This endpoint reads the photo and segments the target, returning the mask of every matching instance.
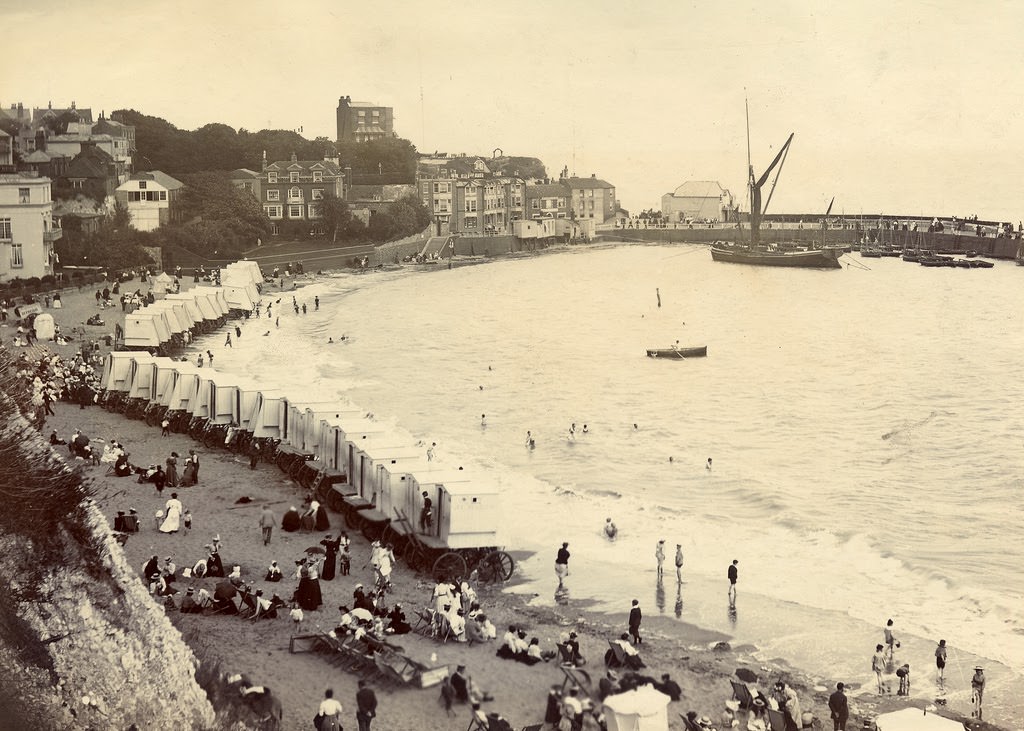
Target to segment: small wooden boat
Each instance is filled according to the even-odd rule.
[[[679,347],[656,349],[646,349],[647,357],[656,358],[681,359],[699,357],[705,357],[707,354],[707,346],[701,346],[697,347]]]

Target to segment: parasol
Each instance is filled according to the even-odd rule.
[[[228,580],[223,580],[217,583],[214,594],[214,597],[219,600],[229,600],[236,596],[237,592],[237,588]]]
[[[325,549],[319,546],[313,546],[306,548],[304,552],[308,554],[326,554]]]
[[[74,442],[75,445],[80,448],[83,448],[88,445],[90,440],[84,433],[80,433],[75,437]]]
[[[373,618],[372,614],[364,608],[360,607],[359,608],[352,609],[350,613],[352,617],[362,621],[371,622]]]

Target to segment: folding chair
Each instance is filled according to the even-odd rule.
[[[786,731],[785,715],[782,712],[771,708],[766,709],[771,731]]]
[[[449,638],[453,636],[452,628],[446,616],[439,612],[435,612],[435,626],[434,638],[438,640],[443,644],[447,642]]]
[[[687,731],[705,731],[700,726],[694,723],[684,714],[680,713],[679,715],[683,722],[684,728]]]
[[[730,679],[733,690],[733,698],[739,702],[741,710],[750,710],[753,706],[754,699],[749,689],[745,684]]]
[[[416,623],[413,627],[413,631],[424,636],[431,636],[435,633],[433,629],[434,625],[433,611],[428,609],[416,610]]]
[[[564,677],[561,689],[562,694],[565,694],[567,688],[576,687],[580,689],[591,701],[595,707],[599,707],[602,702],[594,690],[591,678],[587,672],[579,668],[561,665],[560,669],[565,677]]]
[[[240,604],[238,611],[239,616],[243,618],[255,618],[258,612],[258,608],[254,594],[247,592],[240,593]]]

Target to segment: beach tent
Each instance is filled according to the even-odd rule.
[[[36,336],[40,340],[52,340],[55,332],[54,321],[52,315],[44,313],[36,316],[33,322],[33,326]]]
[[[130,384],[129,379],[131,374],[132,360],[137,353],[126,351],[112,351],[107,353],[104,362],[104,367],[101,382],[101,389],[106,391],[127,392]]]
[[[219,372],[215,372],[209,382],[209,411],[208,418],[211,423],[228,425],[233,423],[238,424],[240,420],[239,408],[240,404],[238,394],[238,378],[233,375]]]
[[[326,417],[321,419],[318,426],[318,442],[320,459],[326,463],[329,468],[346,472],[347,456],[348,449],[344,439],[342,424],[343,420],[363,419],[365,412],[361,409],[354,407],[331,413]]]
[[[276,390],[269,390],[257,392],[252,414],[248,418],[248,428],[252,433],[254,438],[264,438],[281,439],[282,435],[280,424],[280,419],[282,411],[281,403],[285,401],[283,392]]]
[[[442,495],[457,489],[456,485],[473,482],[470,473],[464,470],[446,469],[437,468],[433,462],[427,462],[427,469],[415,470],[410,473],[406,486],[405,504],[399,504],[396,496],[392,496],[396,506],[403,510],[412,519],[419,515],[422,504],[422,492],[428,493],[434,507],[433,535],[438,537],[453,549],[464,546],[447,543],[450,519],[443,506]],[[478,531],[496,533],[496,524],[475,526]],[[493,541],[472,543],[470,547],[490,545],[498,545]],[[441,527],[448,520],[448,525],[443,532]]]
[[[254,381],[245,379],[238,381],[238,427],[244,431],[252,432],[253,430],[249,423],[254,415],[258,397],[261,391]]]
[[[145,310],[165,312],[172,327],[172,332],[179,334],[192,329],[195,323],[192,317],[187,311],[183,303],[164,299],[147,306]]]
[[[142,353],[134,353],[131,362],[128,379],[128,397],[132,399],[143,399],[148,401],[151,395],[152,377],[153,372],[152,363],[155,359],[154,356]]]
[[[404,509],[410,502],[408,498],[409,487],[412,481],[411,474],[416,471],[425,471],[427,467],[427,461],[421,450],[420,455],[410,458],[394,458],[378,462],[371,478],[373,491],[377,497],[375,501],[379,510],[390,518],[395,519],[394,508]]]
[[[159,313],[165,318],[169,331],[173,335],[181,335],[188,329],[188,325],[179,321],[177,315],[172,306],[161,301],[137,310],[137,314],[152,314]]]
[[[164,312],[142,309],[129,314],[125,317],[124,344],[126,348],[155,348],[171,340],[171,330]]]
[[[198,394],[200,371],[202,371],[196,367],[178,369],[178,373],[169,402],[169,410],[174,411],[185,411],[191,413]],[[182,366],[190,365],[182,362]]]
[[[609,696],[604,701],[608,731],[668,731],[667,707],[671,699],[648,684],[628,692]]]
[[[184,293],[167,295],[164,301],[179,302],[185,305],[186,310],[195,323],[203,325],[205,329],[209,329],[205,325],[211,325],[215,324],[218,317],[216,310],[209,302],[205,296],[200,296],[190,292]]]
[[[241,313],[248,312],[254,309],[256,303],[259,299],[259,296],[255,289],[255,285],[248,283],[224,283],[221,288],[224,294],[228,307],[232,310]]]
[[[257,285],[261,285],[263,281],[263,275],[257,262],[248,260],[240,260],[227,265],[221,272],[221,281],[225,282],[225,276],[229,276],[233,279],[238,278],[240,274],[244,279]]]
[[[203,296],[207,298],[217,311],[219,317],[223,317],[227,315],[230,310],[222,287],[195,287],[189,291],[199,296]]]
[[[162,292],[173,287],[174,278],[163,272],[153,279],[151,283],[153,289],[157,292]]]
[[[965,731],[963,723],[917,708],[904,708],[897,711],[881,714],[876,717],[875,722],[877,731]]]
[[[349,484],[364,498],[372,503],[377,504],[377,486],[374,478],[379,464],[392,462],[401,459],[415,459],[423,456],[423,449],[415,445],[412,436],[407,434],[385,432],[354,444],[353,461],[353,471],[348,477]]]
[[[189,367],[194,368],[191,364],[175,361],[169,358],[158,358],[153,361],[155,371],[152,401],[165,408],[169,406],[179,371],[184,370]]]

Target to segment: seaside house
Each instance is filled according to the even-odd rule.
[[[239,190],[254,196],[257,200],[261,200],[260,174],[255,171],[244,168],[241,168],[230,171],[229,176],[232,185]]]
[[[137,172],[115,189],[115,199],[126,207],[131,217],[132,225],[140,231],[151,231],[166,223],[179,220],[180,215],[177,202],[184,184],[161,171]]]
[[[298,160],[294,152],[289,160],[268,163],[264,155],[260,173],[257,179],[258,190],[265,213],[271,221],[273,234],[278,232],[278,221],[302,221],[313,222],[310,226],[311,232],[317,232],[322,215],[321,202],[327,194],[344,200],[344,175],[337,161],[332,159],[312,160]]]
[[[493,173],[485,160],[479,157],[441,155],[421,159],[418,164],[417,186],[420,199],[433,216],[438,232],[460,233],[481,235],[508,232],[513,221],[524,218],[526,207],[526,182],[518,176],[500,176]]]
[[[81,193],[92,198],[99,204],[103,204],[108,197],[113,195],[119,183],[119,167],[111,156],[95,145],[85,144],[80,153],[71,160],[62,174],[56,177],[55,185],[61,193],[69,192],[76,195]]]
[[[553,218],[567,218],[569,211],[570,189],[560,183],[545,182],[526,186],[526,198],[528,218],[532,219]]]
[[[337,141],[342,142],[364,142],[393,137],[395,136],[393,127],[394,117],[392,107],[379,106],[368,102],[353,102],[349,96],[341,96],[336,110],[337,132]]]
[[[568,175],[566,170],[558,182],[568,190],[570,216],[578,220],[591,219],[598,223],[602,223],[614,219],[617,206],[615,186],[597,177],[594,173],[588,178],[581,178]]]
[[[672,192],[663,195],[661,211],[669,222],[730,222],[736,220],[737,208],[731,193],[716,181],[686,181]]]
[[[14,172],[11,139],[4,135],[8,141],[0,161],[0,281],[8,281],[13,278],[42,277],[53,273],[54,256],[53,243],[61,237],[62,231],[59,224],[54,221],[50,179],[29,171]]]

